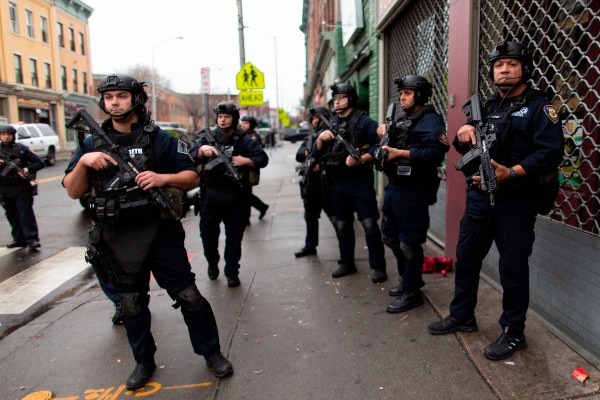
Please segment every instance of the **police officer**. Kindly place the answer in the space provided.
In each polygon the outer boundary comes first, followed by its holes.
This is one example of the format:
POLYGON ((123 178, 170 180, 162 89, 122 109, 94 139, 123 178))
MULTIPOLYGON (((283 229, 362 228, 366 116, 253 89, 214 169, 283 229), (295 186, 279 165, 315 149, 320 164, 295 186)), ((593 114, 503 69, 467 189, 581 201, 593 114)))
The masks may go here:
POLYGON ((221 221, 225 226, 225 267, 224 271, 229 288, 240 286, 239 273, 241 254, 241 245, 250 207, 251 186, 249 180, 250 169, 260 169, 267 165, 268 157, 258 142, 245 135, 243 130, 238 129, 239 108, 231 102, 220 102, 213 110, 216 115, 217 129, 210 135, 215 139, 214 143, 204 133, 198 144, 189 151, 196 164, 202 166, 201 179, 200 231, 208 266, 208 277, 212 280, 217 279, 219 274, 218 264, 220 257, 218 249, 221 221), (227 170, 222 159, 215 157, 218 153, 222 154, 238 174, 239 181, 227 170))
POLYGON ((296 161, 303 163, 302 171, 303 177, 300 181, 300 191, 304 207, 304 217, 307 230, 304 247, 294 253, 296 258, 317 254, 316 250, 319 240, 319 220, 322 209, 336 228, 336 217, 329 198, 329 194, 325 192, 326 187, 322 179, 322 169, 320 164, 314 153, 314 144, 319 134, 326 129, 318 115, 324 115, 327 119, 331 119, 331 112, 325 107, 319 106, 310 109, 310 122, 313 128, 313 132, 302 142, 296 153, 296 161))
MULTIPOLYGON (((454 297, 450 305, 450 315, 443 320, 432 323, 428 328, 431 334, 446 334, 458 331, 472 332, 478 329, 474 313, 477 301, 477 292, 482 261, 494 241, 498 249, 500 281, 503 289, 502 312, 499 322, 502 329, 501 335, 485 349, 484 354, 488 359, 499 360, 509 357, 516 351, 527 346, 524 331, 529 299, 529 271, 528 258, 531 253, 534 240, 534 226, 540 200, 540 178, 556 172, 563 156, 563 137, 561 125, 557 112, 542 92, 532 89, 527 82, 532 76, 533 65, 526 48, 515 40, 497 43, 489 58, 490 76, 498 90, 483 106, 483 117, 490 130, 496 134, 497 143, 491 150, 492 163, 498 187, 495 197, 495 205, 491 204, 488 194, 480 190, 481 177, 472 176, 472 184, 467 193, 467 206, 461 222, 457 253, 454 297)), ((474 126, 468 123, 459 129, 453 144, 460 153, 464 153, 476 142, 474 126)))
POLYGON ((207 366, 217 377, 226 377, 233 373, 232 365, 221 353, 218 330, 213 312, 208 300, 201 295, 196 285, 184 245, 185 233, 181 223, 162 207, 157 205, 151 193, 170 187, 185 191, 198 185, 198 174, 184 144, 153 124, 145 104, 148 98, 144 88, 145 84, 126 74, 107 75, 98 85, 100 96, 99 107, 111 117, 104 121, 102 128, 117 147, 109 146, 97 131, 84 140, 69 163, 63 183, 70 197, 76 199, 93 190, 96 227, 91 231, 87 254, 94 269, 118 292, 122 310, 121 319, 126 331, 137 365, 127 380, 126 386, 130 390, 143 387, 156 369, 154 358, 156 347, 150 329, 149 292, 149 280, 151 272, 159 285, 164 288, 179 307, 188 328, 194 352, 205 357, 207 366), (120 174, 117 160, 107 153, 111 148, 128 159, 134 158, 142 171, 133 179, 128 180, 126 175, 120 174))
POLYGON ((370 266, 373 271, 372 283, 384 282, 387 278, 384 249, 378 222, 379 215, 376 200, 372 162, 376 146, 379 140, 377 133, 377 123, 363 112, 354 109, 358 97, 355 88, 346 83, 339 83, 331 86, 335 114, 331 122, 338 128, 336 133, 328 129, 321 132, 316 139, 317 157, 323 157, 326 175, 330 181, 331 196, 337 220, 336 225, 341 258, 339 267, 331 274, 334 279, 357 272, 354 260, 355 236, 353 225, 355 211, 364 229, 368 249, 370 266), (335 136, 337 132, 350 146, 360 151, 360 160, 354 158, 335 136))
MULTIPOLYGON (((254 175, 256 181, 254 182, 250 179, 251 184, 250 205, 251 206, 248 210, 248 220, 246 225, 250 225, 250 213, 252 207, 259 211, 259 220, 263 219, 269 207, 269 206, 258 197, 252 193, 252 186, 258 184, 259 170, 249 172, 254 175)), ((258 143, 263 148, 262 140, 255 130, 257 126, 257 121, 255 117, 251 116, 243 116, 241 119, 241 124, 245 134, 258 143)))
POLYGON ((37 194, 37 188, 33 181, 36 172, 44 167, 43 161, 26 146, 15 142, 16 130, 12 125, 0 124, 0 202, 4 208, 6 217, 11 227, 12 242, 7 244, 6 248, 28 247, 30 251, 37 251, 40 247, 38 228, 33 208, 33 196, 37 194))
MULTIPOLYGON (((432 94, 432 86, 424 77, 417 75, 408 75, 394 80, 400 95, 401 113, 394 131, 390 133, 390 146, 382 146, 383 154, 388 154, 383 166, 389 182, 385 189, 381 228, 384 244, 391 248, 396 258, 400 277, 400 284, 389 291, 390 296, 398 297, 387 308, 387 312, 394 313, 403 312, 424 304, 420 289, 425 284, 422 280, 423 250, 422 245, 426 240, 427 231, 429 227, 429 206, 435 203, 440 181, 438 174, 438 170, 449 147, 443 119, 427 101, 432 94)), ((383 136, 386 130, 386 125, 381 125, 378 129, 378 135, 383 136)))

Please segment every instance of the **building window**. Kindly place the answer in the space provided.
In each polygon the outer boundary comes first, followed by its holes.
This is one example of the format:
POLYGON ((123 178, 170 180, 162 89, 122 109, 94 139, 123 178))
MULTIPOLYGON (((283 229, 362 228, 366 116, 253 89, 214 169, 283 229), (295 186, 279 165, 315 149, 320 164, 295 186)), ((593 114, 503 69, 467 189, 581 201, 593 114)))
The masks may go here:
POLYGON ((52 89, 51 68, 49 63, 44 63, 45 86, 48 89, 52 89))
POLYGON ((41 19, 41 30, 42 40, 44 43, 48 43, 48 31, 47 18, 42 16, 40 19, 41 19))
POLYGON ((76 69, 72 69, 72 74, 73 92, 77 92, 78 90, 78 73, 76 69))
POLYGON ((85 55, 85 47, 84 38, 84 34, 80 32, 79 34, 80 48, 81 55, 85 55))
POLYGON ((32 86, 39 86, 38 76, 37 65, 37 61, 34 59, 30 59, 31 82, 32 86))
POLYGON ((82 78, 83 92, 84 94, 88 94, 88 89, 87 74, 86 72, 82 72, 82 78))
POLYGON ((16 54, 15 53, 14 58, 15 77, 16 83, 22 84, 23 82, 23 76, 22 65, 21 56, 16 54))
POLYGON ((26 16, 27 32, 29 37, 33 39, 34 37, 33 15, 33 12, 29 10, 26 10, 26 16))
POLYGON ((18 34, 19 32, 17 7, 15 3, 9 2, 9 12, 11 23, 11 31, 18 34))
POLYGON ((61 78, 62 90, 67 90, 67 71, 65 66, 61 66, 61 78))
POLYGON ((63 48, 65 47, 64 42, 64 35, 63 24, 59 22, 58 25, 58 34, 59 46, 63 48))
POLYGON ((75 51, 75 47, 74 30, 71 28, 69 28, 69 35, 70 49, 71 51, 75 51))

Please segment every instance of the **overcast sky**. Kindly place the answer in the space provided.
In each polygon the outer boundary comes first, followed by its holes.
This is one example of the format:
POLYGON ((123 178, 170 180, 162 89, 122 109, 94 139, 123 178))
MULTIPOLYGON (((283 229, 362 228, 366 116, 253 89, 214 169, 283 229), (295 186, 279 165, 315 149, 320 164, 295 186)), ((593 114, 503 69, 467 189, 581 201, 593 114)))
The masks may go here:
MULTIPOLYGON (((169 79, 173 90, 183 93, 199 93, 201 85, 201 67, 209 67, 211 74, 211 93, 237 93, 235 76, 240 69, 240 56, 238 35, 237 0, 82 0, 94 9, 89 21, 93 73, 100 74, 125 71, 136 64, 151 66, 154 47, 154 64, 157 72, 169 79), (183 40, 172 39, 182 35, 183 40)), ((295 115, 303 94, 303 85, 305 78, 305 57, 304 36, 300 29, 303 0, 242 0, 245 43, 245 61, 254 64, 265 76, 264 98, 273 106, 277 104, 276 69, 279 77, 279 105, 295 115), (276 37, 277 69, 275 62, 275 46, 273 37, 276 37)))

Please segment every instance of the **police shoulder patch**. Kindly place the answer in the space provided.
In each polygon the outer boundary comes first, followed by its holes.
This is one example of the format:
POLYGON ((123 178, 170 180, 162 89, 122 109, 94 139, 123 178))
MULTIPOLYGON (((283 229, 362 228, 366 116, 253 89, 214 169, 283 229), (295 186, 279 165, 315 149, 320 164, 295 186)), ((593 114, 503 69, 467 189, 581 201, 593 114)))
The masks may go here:
POLYGON ((449 146, 449 140, 446 133, 442 133, 439 138, 439 141, 446 146, 449 146))
POLYGON ((543 109, 545 114, 546 114, 551 121, 555 124, 557 123, 559 119, 558 114, 554 106, 552 105, 545 105, 543 109))
POLYGON ((178 140, 177 148, 177 152, 182 154, 186 154, 188 153, 187 149, 187 145, 183 142, 184 141, 178 140))

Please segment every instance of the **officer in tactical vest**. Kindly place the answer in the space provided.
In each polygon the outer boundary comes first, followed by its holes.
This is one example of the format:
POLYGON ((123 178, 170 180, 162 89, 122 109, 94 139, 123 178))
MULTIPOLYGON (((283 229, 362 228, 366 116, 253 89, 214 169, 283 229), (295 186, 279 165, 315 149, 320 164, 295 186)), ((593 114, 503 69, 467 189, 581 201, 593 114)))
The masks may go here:
POLYGON ((330 220, 335 228, 337 220, 329 196, 328 189, 326 182, 322 181, 322 169, 320 164, 314 153, 314 146, 316 139, 320 133, 326 129, 318 115, 324 115, 327 119, 331 119, 331 113, 326 107, 320 106, 310 109, 310 122, 313 128, 313 132, 304 140, 298 149, 296 155, 296 161, 302 163, 300 170, 303 178, 299 181, 301 197, 303 201, 304 209, 304 217, 307 230, 304 247, 294 253, 296 258, 317 254, 316 250, 319 240, 319 220, 322 209, 330 220))
MULTIPOLYGON (((251 206, 248 211, 248 219, 246 225, 250 225, 250 215, 252 207, 259 211, 259 220, 263 219, 269 207, 270 206, 262 201, 259 197, 252 193, 252 186, 258 185, 259 170, 249 172, 255 177, 255 181, 250 180, 251 185, 250 206, 251 206)), ((243 116, 241 119, 242 130, 253 140, 257 142, 262 148, 263 146, 261 138, 255 130, 257 126, 257 121, 255 117, 251 116, 243 116)))
POLYGON ((185 192, 198 184, 198 174, 184 144, 153 124, 145 104, 148 98, 144 88, 145 84, 126 74, 107 75, 98 85, 100 108, 111 117, 102 123, 102 132, 94 132, 83 140, 67 167, 63 184, 71 198, 75 199, 92 192, 95 221, 86 256, 101 280, 109 283, 119 295, 122 312, 121 316, 137 365, 127 380, 126 387, 131 390, 143 387, 156 369, 154 358, 156 347, 150 330, 149 291, 150 272, 175 302, 175 307, 179 307, 188 328, 194 352, 205 357, 208 368, 218 377, 226 377, 233 373, 232 365, 221 353, 217 326, 211 306, 197 288, 184 245, 185 234, 181 222, 159 205, 151 193, 166 192, 165 188, 175 188, 185 192), (136 162, 140 171, 133 179, 121 170, 116 151, 128 162, 136 162), (103 132, 115 144, 111 147, 102 137, 103 132))
POLYGON ((221 221, 225 226, 225 248, 224 253, 225 267, 224 272, 227 279, 228 287, 236 287, 240 285, 239 275, 242 239, 248 217, 248 211, 250 204, 251 187, 249 177, 250 170, 264 168, 268 162, 268 157, 259 143, 251 138, 238 128, 239 108, 231 102, 220 102, 213 110, 216 115, 217 130, 213 131, 204 130, 200 134, 200 141, 190 152, 196 164, 201 166, 200 234, 203 242, 204 253, 208 263, 208 278, 214 281, 219 275, 218 265, 220 258, 218 247, 221 221))
POLYGON ((37 194, 37 188, 34 181, 36 172, 44 167, 43 161, 26 146, 15 142, 16 130, 13 126, 0 123, 0 202, 5 210, 6 217, 11 227, 12 241, 7 244, 6 248, 28 247, 30 251, 38 251, 40 244, 37 224, 33 208, 33 196, 37 194))
MULTIPOLYGON (((420 289, 425 284, 422 280, 423 250, 422 245, 426 240, 427 231, 429 227, 429 206, 435 203, 440 181, 438 174, 438 168, 442 163, 449 146, 444 122, 441 117, 427 101, 432 94, 432 86, 423 76, 409 75, 395 80, 400 96, 400 106, 402 111, 393 130, 389 134, 389 146, 382 146, 382 150, 388 154, 383 169, 390 183, 385 188, 381 227, 384 244, 391 248, 396 258, 400 277, 400 284, 389 291, 390 296, 398 297, 386 308, 389 313, 400 313, 424 304, 420 289)), ((378 135, 383 136, 386 131, 386 125, 381 125, 378 129, 378 135)))
POLYGON ((379 140, 377 133, 377 122, 368 117, 365 112, 354 110, 358 97, 355 88, 346 83, 339 83, 331 86, 335 114, 331 121, 335 132, 329 129, 320 133, 316 141, 317 157, 322 157, 324 161, 325 171, 330 183, 330 192, 337 220, 336 225, 341 258, 339 267, 332 274, 332 278, 338 278, 357 272, 354 259, 355 237, 353 225, 355 211, 364 229, 368 250, 370 267, 373 271, 371 279, 373 283, 384 282, 387 278, 384 248, 378 223, 379 214, 374 186, 374 176, 372 164, 374 151, 379 140), (350 155, 350 150, 342 142, 349 144, 349 148, 359 151, 358 159, 350 155), (336 135, 341 135, 336 140, 336 135))
MULTIPOLYGON (((450 315, 443 320, 432 323, 428 328, 431 334, 447 334, 457 331, 472 332, 478 329, 475 316, 479 278, 482 262, 494 241, 498 249, 500 281, 503 289, 502 314, 499 321, 503 333, 484 350, 485 357, 492 360, 503 360, 526 346, 524 331, 529 299, 529 261, 535 237, 534 226, 539 207, 546 199, 553 203, 556 196, 556 191, 547 199, 539 197, 552 181, 557 185, 557 169, 563 158, 563 133, 557 111, 543 93, 530 87, 527 81, 532 77, 533 68, 532 61, 525 46, 515 41, 505 41, 497 44, 489 56, 490 76, 498 91, 482 105, 484 127, 496 134, 496 142, 490 150, 498 190, 494 193, 495 204, 491 203, 489 195, 481 190, 481 177, 476 175, 470 177, 471 184, 468 189, 466 209, 462 219, 456 252, 457 256, 454 297, 450 305, 450 315)), ((453 146, 464 155, 476 142, 474 124, 470 120, 458 130, 453 146)))

